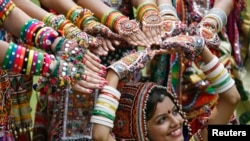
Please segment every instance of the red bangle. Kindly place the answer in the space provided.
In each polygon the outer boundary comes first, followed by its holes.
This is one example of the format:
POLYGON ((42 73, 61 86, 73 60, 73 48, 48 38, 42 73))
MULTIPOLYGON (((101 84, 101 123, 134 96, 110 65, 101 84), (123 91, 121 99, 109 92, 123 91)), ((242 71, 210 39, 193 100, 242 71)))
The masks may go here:
POLYGON ((19 64, 17 72, 19 72, 17 73, 21 72, 22 69, 25 56, 26 48, 24 47, 22 47, 20 58, 18 65, 19 64))
POLYGON ((220 64, 220 61, 218 61, 217 64, 212 67, 212 68, 205 72, 203 73, 206 75, 210 73, 216 69, 220 64))

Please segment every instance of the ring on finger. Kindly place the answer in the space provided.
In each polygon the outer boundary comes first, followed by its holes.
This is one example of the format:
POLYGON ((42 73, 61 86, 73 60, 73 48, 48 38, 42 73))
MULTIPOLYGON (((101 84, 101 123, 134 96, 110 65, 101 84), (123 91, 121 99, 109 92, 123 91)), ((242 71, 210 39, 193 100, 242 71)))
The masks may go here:
POLYGON ((84 74, 82 77, 82 81, 83 79, 84 81, 87 80, 87 75, 84 74))

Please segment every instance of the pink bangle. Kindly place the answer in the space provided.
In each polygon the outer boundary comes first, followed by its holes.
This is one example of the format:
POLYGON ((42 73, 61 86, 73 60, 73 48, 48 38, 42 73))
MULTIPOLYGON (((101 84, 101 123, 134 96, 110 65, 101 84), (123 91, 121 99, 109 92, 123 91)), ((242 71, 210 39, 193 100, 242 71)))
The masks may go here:
POLYGON ((42 73, 44 76, 48 76, 49 75, 48 70, 49 72, 49 67, 51 60, 50 55, 46 53, 43 55, 45 55, 44 60, 43 69, 42 73))

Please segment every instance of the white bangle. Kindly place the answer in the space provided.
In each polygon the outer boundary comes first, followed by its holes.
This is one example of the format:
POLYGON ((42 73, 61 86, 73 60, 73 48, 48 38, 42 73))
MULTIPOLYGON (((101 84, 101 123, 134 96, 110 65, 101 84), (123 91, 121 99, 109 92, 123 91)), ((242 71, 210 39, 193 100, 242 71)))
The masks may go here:
POLYGON ((218 89, 215 89, 215 92, 219 94, 224 92, 231 88, 235 83, 235 82, 231 77, 231 80, 222 87, 218 89))
POLYGON ((221 62, 218 67, 214 70, 208 74, 206 74, 206 77, 209 79, 214 77, 215 76, 225 68, 223 64, 222 66, 221 62))
POLYGON ((163 16, 168 14, 172 15, 178 19, 179 19, 177 15, 177 13, 175 7, 174 7, 170 4, 162 4, 158 6, 159 12, 160 10, 160 15, 163 16))
POLYGON ((204 18, 208 18, 208 17, 212 18, 216 20, 218 24, 218 31, 221 31, 223 26, 225 26, 227 23, 227 16, 225 12, 221 9, 217 8, 213 8, 211 9, 210 9, 208 13, 204 16, 204 18))
POLYGON ((121 93, 117 90, 114 88, 110 86, 104 86, 102 91, 108 92, 108 93, 112 94, 119 99, 120 99, 121 93))
POLYGON ((113 103, 106 99, 102 98, 98 98, 96 102, 96 103, 100 102, 101 103, 106 103, 115 108, 116 110, 118 106, 118 105, 113 103))
POLYGON ((113 128, 114 126, 113 121, 107 118, 99 116, 91 116, 90 122, 93 123, 95 123, 107 126, 108 127, 113 128))
POLYGON ((116 111, 113 110, 106 106, 100 104, 96 104, 94 108, 94 109, 103 111, 110 114, 115 117, 115 115, 116 111))
POLYGON ((209 70, 215 65, 216 65, 219 60, 218 57, 217 58, 214 54, 213 56, 214 56, 212 60, 207 64, 203 66, 201 66, 202 71, 205 72, 209 70))
POLYGON ((120 103, 118 101, 111 97, 103 94, 101 94, 97 97, 104 99, 105 99, 111 102, 115 105, 118 105, 120 103))

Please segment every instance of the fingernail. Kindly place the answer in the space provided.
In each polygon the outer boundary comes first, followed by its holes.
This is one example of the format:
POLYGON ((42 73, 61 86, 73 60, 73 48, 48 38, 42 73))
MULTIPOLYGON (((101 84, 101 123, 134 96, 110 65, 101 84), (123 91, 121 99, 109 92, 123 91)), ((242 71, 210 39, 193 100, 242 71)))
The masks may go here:
POLYGON ((98 87, 101 89, 102 89, 104 85, 100 84, 99 85, 98 87))

